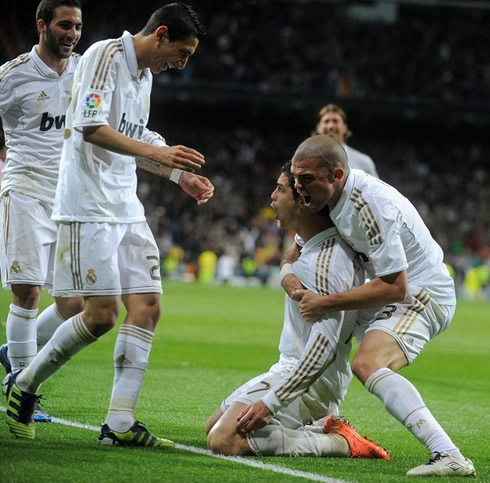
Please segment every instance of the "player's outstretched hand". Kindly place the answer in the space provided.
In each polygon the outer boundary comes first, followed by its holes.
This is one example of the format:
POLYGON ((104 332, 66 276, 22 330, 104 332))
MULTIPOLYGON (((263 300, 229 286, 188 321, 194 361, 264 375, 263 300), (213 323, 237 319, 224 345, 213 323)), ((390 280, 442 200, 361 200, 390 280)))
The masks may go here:
POLYGON ((193 171, 202 167, 205 163, 204 155, 194 149, 181 145, 177 145, 173 146, 162 146, 153 151, 151 159, 155 160, 168 167, 181 169, 187 171, 193 171))
POLYGON ((271 422, 273 415, 269 409, 262 400, 258 400, 244 409, 239 415, 237 419, 237 427, 236 429, 238 433, 244 433, 264 427, 271 422))
POLYGON ((214 194, 214 186, 207 178, 196 174, 184 171, 179 180, 179 184, 182 189, 185 192, 196 200, 198 205, 201 205, 207 202, 214 194))
POLYGON ((321 318, 328 310, 325 308, 326 296, 321 296, 309 290, 301 289, 294 292, 294 298, 299 301, 299 310, 302 317, 308 322, 314 322, 321 318))

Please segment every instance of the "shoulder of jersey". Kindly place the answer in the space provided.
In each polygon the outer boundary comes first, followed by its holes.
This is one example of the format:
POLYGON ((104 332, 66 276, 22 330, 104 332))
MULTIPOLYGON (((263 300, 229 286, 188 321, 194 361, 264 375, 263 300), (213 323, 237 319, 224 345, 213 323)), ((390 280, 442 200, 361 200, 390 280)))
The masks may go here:
POLYGON ((91 82, 91 88, 98 90, 103 90, 106 84, 110 68, 115 57, 119 54, 123 53, 122 39, 112 39, 96 43, 92 46, 94 51, 96 52, 94 56, 96 64, 93 69, 93 74, 91 82))
POLYGON ((19 72, 18 68, 19 68, 27 64, 31 59, 29 53, 25 53, 20 55, 16 58, 7 62, 0 67, 0 81, 3 81, 5 78, 14 73, 19 72))

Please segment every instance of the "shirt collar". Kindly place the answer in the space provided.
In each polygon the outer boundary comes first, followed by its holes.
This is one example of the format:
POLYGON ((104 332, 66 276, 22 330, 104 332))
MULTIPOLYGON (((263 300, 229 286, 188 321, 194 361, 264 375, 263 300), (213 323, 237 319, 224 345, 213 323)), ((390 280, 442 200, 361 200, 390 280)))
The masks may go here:
MULTIPOLYGON (((130 32, 126 31, 125 30, 121 38, 126 59, 129 70, 131 75, 136 78, 138 77, 138 63, 134 46, 133 37, 130 32)), ((147 77, 149 73, 149 69, 145 68, 142 74, 147 77)))
POLYGON ((356 176, 355 171, 357 170, 350 169, 347 179, 340 197, 335 206, 331 209, 330 214, 332 218, 337 217, 339 213, 340 213, 347 202, 354 187, 355 178, 356 176))
POLYGON ((36 43, 31 50, 30 55, 34 63, 41 73, 45 77, 58 79, 68 73, 72 73, 74 69, 74 64, 71 55, 67 60, 67 64, 64 70, 61 75, 60 75, 49 67, 41 58, 37 52, 38 45, 36 43))
POLYGON ((318 233, 309 239, 305 244, 302 251, 306 252, 308 251, 321 242, 325 239, 337 235, 337 230, 335 227, 331 227, 318 233))

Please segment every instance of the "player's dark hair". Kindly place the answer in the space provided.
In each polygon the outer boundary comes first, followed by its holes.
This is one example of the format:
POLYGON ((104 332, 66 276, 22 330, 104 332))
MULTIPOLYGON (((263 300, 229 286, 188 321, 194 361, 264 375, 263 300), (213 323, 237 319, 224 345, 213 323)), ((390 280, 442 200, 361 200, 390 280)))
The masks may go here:
POLYGON ((36 22, 41 19, 49 26, 54 17, 54 13, 56 8, 62 6, 73 7, 77 8, 81 10, 81 0, 42 0, 39 4, 36 11, 36 22))
POLYGON ((288 175, 288 183, 293 193, 293 197, 295 201, 299 196, 299 194, 297 191, 294 187, 295 181, 293 174, 291 172, 291 167, 292 163, 291 161, 287 161, 282 167, 281 169, 281 173, 284 173, 288 175))
POLYGON ((190 37, 194 37, 200 40, 206 33, 206 29, 199 19, 195 11, 189 5, 181 3, 171 3, 160 8, 153 13, 142 31, 143 36, 147 36, 151 34, 159 27, 163 25, 168 27, 168 34, 170 42, 186 40, 190 37))

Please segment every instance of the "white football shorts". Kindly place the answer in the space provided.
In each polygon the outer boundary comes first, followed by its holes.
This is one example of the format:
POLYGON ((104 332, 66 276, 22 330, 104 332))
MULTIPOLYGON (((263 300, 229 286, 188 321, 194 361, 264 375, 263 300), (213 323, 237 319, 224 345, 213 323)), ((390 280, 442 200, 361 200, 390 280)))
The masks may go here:
POLYGON ((455 312, 456 306, 439 304, 432 299, 427 292, 422 289, 418 289, 412 292, 417 295, 410 295, 401 303, 389 304, 380 309, 359 310, 358 326, 356 330, 356 338, 360 344, 365 333, 375 330, 381 330, 391 335, 398 343, 405 355, 410 365, 420 353, 427 342, 448 328, 455 312))
POLYGON ((43 286, 48 289, 52 287, 54 258, 57 232, 56 223, 50 219, 54 205, 13 191, 4 194, 0 200, 2 221, 1 226, 0 249, 0 263, 3 289, 8 289, 11 284, 22 284, 43 286))
POLYGON ((85 223, 74 222, 66 223, 59 223, 54 272, 54 284, 53 295, 62 297, 81 296, 115 295, 139 293, 162 293, 159 251, 148 224, 143 222, 129 224, 85 223))
MULTIPOLYGON (((274 419, 279 421, 285 427, 292 429, 296 429, 302 426, 313 423, 326 417, 331 414, 338 414, 338 406, 340 403, 332 393, 326 394, 324 389, 323 389, 321 398, 309 396, 309 392, 298 398, 274 415, 274 419)), ((275 364, 271 369, 275 369, 279 372, 272 370, 256 377, 241 386, 222 402, 221 407, 223 412, 227 410, 233 402, 239 402, 249 405, 263 398, 268 391, 273 387, 284 377, 285 373, 278 369, 279 364, 275 364)), ((311 394, 317 394, 313 390, 311 394)))

